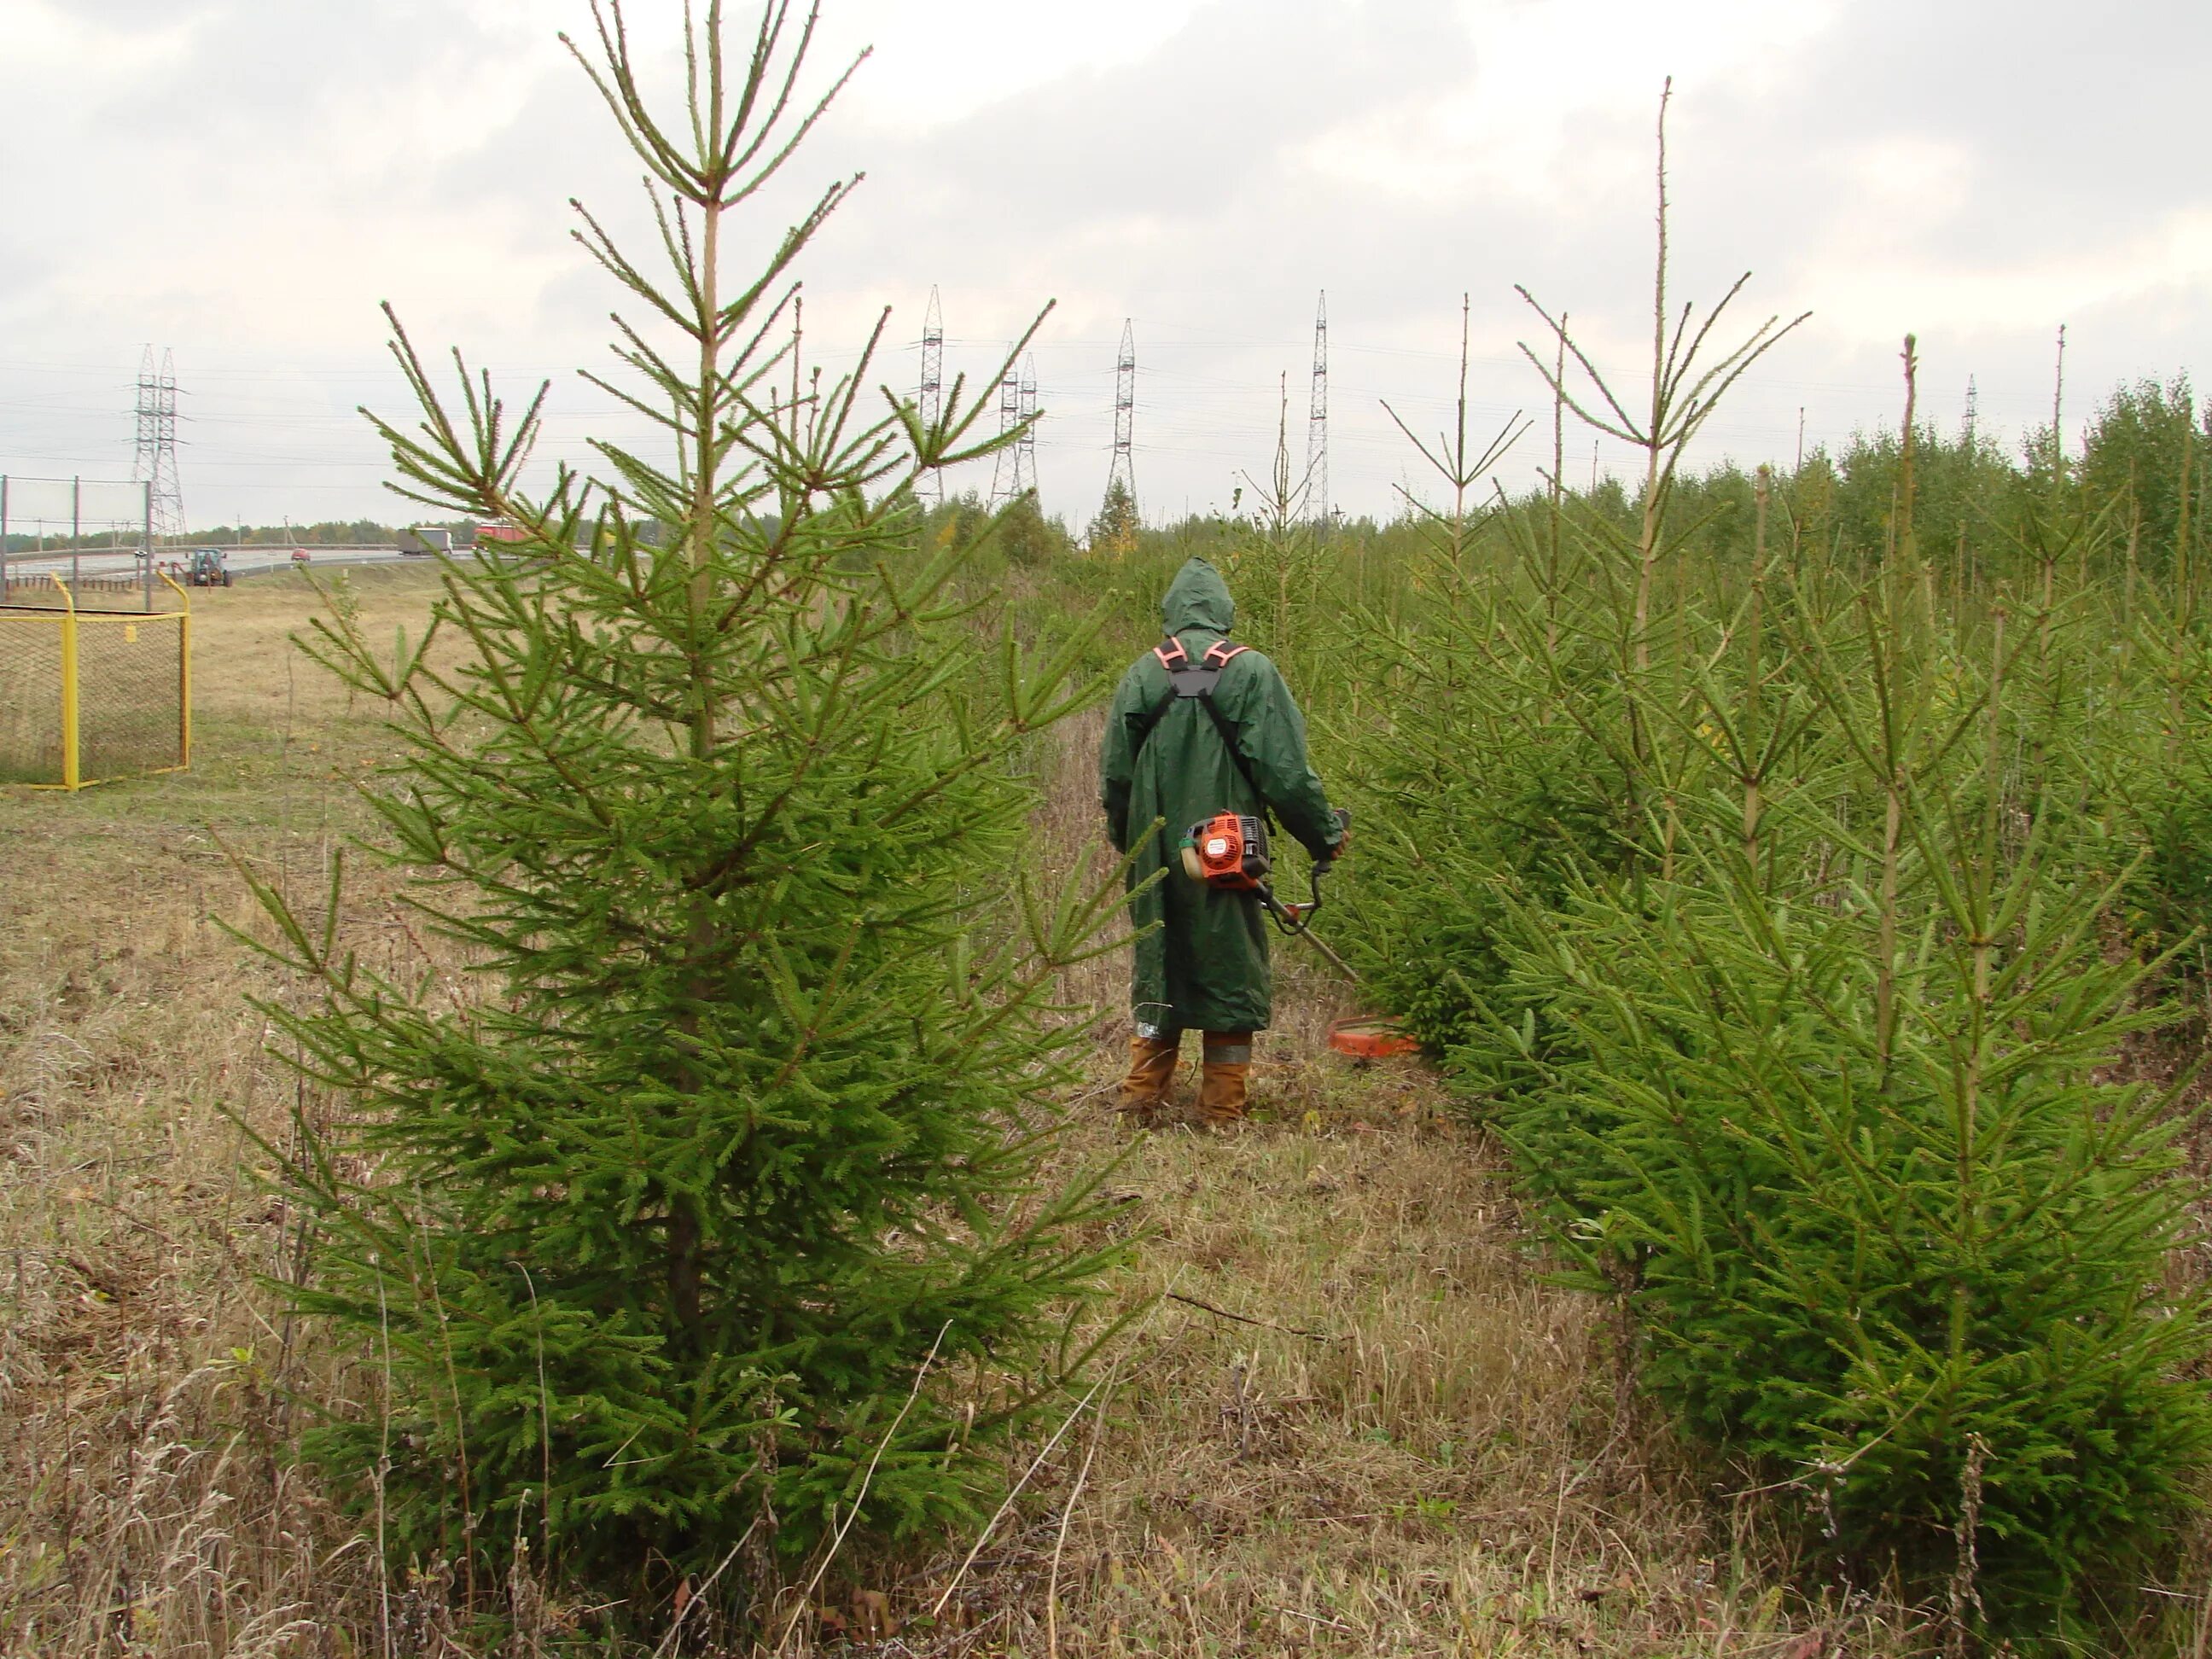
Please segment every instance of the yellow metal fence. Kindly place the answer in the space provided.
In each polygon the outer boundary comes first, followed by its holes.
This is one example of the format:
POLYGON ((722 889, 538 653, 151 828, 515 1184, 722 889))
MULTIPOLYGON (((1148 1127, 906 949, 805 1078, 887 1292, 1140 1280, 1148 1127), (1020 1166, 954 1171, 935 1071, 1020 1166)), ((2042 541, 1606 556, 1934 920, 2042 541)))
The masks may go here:
POLYGON ((0 783, 71 790, 124 777, 185 769, 191 758, 191 616, 188 596, 165 575, 178 607, 168 612, 119 612, 81 609, 64 582, 60 608, 0 607, 0 783))

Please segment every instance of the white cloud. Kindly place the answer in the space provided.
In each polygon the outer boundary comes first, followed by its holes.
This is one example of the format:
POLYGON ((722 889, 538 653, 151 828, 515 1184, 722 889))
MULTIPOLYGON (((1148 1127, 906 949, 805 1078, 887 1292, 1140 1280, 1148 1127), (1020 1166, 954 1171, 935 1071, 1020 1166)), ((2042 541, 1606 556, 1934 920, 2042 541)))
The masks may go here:
POLYGON ((1205 0, 1059 0, 1048 6, 1029 0, 968 0, 957 9, 909 0, 849 0, 827 9, 820 39, 824 61, 842 64, 864 46, 873 48, 872 68, 854 86, 850 113, 871 134, 911 136, 955 124, 984 108, 1067 77, 1091 76, 1142 61, 1171 40, 1201 9, 1205 0))
MULTIPOLYGON (((864 167, 869 181, 809 259, 809 337, 840 363, 884 303, 899 307, 883 373, 904 384, 923 298, 942 286, 954 366, 980 376, 1048 296, 1061 301, 1037 347, 1048 418, 1040 444, 1048 506, 1082 520, 1103 482, 1119 325, 1138 319, 1139 483, 1155 511, 1225 501, 1237 470, 1263 465, 1273 443, 1279 375, 1301 412, 1315 289, 1331 294, 1335 493, 1353 511, 1387 511, 1409 454, 1376 399, 1432 426, 1449 404, 1461 292, 1473 293, 1476 404, 1486 422, 1543 395, 1513 348, 1534 324, 1510 289, 1526 281, 1632 384, 1648 341, 1651 117, 1668 72, 1678 295, 1709 297, 1752 264, 1747 318, 1814 307, 1815 321, 1752 377, 1711 431, 1712 453, 1788 453, 1802 404, 1815 439, 1893 416, 1898 335, 1921 332, 1930 406, 1977 374, 1985 422, 2024 426, 2046 407, 2051 333, 2069 320, 2076 386, 2186 367, 2212 330, 2212 208, 2184 94, 2212 70, 2212 10, 2160 0, 2086 35, 2057 0, 1841 1, 1645 0, 827 0, 822 76, 871 38, 878 51, 744 238, 764 242, 824 179, 864 167)), ((127 469, 129 385, 142 341, 175 344, 192 421, 184 477, 195 518, 380 510, 380 459, 350 406, 395 406, 374 302, 392 298, 426 347, 457 341, 520 384, 598 358, 614 292, 567 239, 570 193, 635 231, 635 167, 554 33, 590 29, 581 0, 18 0, 0 11, 0 469, 127 469)), ((634 0, 629 9, 655 89, 673 88, 675 0, 634 0)), ((556 386, 555 437, 571 444, 605 415, 568 380, 556 386)))
MULTIPOLYGON (((2105 307, 2135 304, 2166 291, 2212 289, 2212 208, 2192 207, 2166 215, 2119 243, 2056 251, 2048 261, 2028 267, 1919 253, 1893 229, 1879 240, 1889 245, 1881 258, 1847 263, 1839 258, 1808 287, 1810 301, 1831 331, 1850 335, 1876 335, 1917 327, 1929 332, 1986 337, 2019 331, 2049 333, 2055 322, 2105 307)), ((1838 254, 1848 240, 1838 238, 1838 254)))
POLYGON ((1667 5, 1590 6, 1553 0, 1462 0, 1457 9, 1476 56, 1473 76, 1430 98, 1356 113, 1304 144, 1304 159, 1322 174, 1448 208, 1454 197, 1475 188, 1556 205, 1563 193, 1596 183, 1610 197, 1648 165, 1659 94, 1670 76, 1684 101, 1675 120, 1696 122, 1696 100, 1709 88, 1725 87, 1736 95, 1766 96, 1785 83, 1801 53, 1830 27, 1839 8, 1834 0, 1778 6, 1767 0, 1677 0, 1667 5))

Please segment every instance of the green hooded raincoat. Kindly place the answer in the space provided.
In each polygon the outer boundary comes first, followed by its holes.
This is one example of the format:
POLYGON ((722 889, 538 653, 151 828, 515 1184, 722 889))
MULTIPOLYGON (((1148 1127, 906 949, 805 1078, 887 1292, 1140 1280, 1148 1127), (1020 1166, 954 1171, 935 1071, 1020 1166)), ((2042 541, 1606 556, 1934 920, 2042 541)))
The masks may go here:
MULTIPOLYGON (((1133 888, 1158 869, 1169 873, 1132 901, 1133 921, 1142 932, 1134 946, 1133 1014, 1140 1035, 1170 1036, 1183 1030, 1251 1031, 1270 1024, 1272 991, 1267 918, 1255 896, 1209 888, 1183 873, 1180 849, 1191 827, 1224 811, 1255 816, 1269 808, 1281 829, 1317 857, 1333 852, 1341 834, 1308 757, 1304 721, 1278 670, 1264 655, 1248 649, 1228 661, 1212 692, 1266 800, 1256 799, 1212 720, 1197 699, 1171 699, 1168 672, 1149 651, 1123 677, 1109 712, 1101 756, 1102 799, 1113 845, 1125 854, 1161 819, 1161 832, 1145 846, 1130 874, 1133 888), (1164 698, 1170 699, 1146 735, 1145 724, 1164 698)), ((1163 603, 1164 623, 1195 664, 1232 626, 1234 602, 1217 570, 1195 556, 1179 571, 1163 603)))

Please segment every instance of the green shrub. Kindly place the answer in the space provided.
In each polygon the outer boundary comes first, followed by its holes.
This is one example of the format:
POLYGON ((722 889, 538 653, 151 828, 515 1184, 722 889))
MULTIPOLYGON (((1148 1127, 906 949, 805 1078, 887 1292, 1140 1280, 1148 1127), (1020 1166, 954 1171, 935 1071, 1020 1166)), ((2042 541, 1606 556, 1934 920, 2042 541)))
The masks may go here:
MULTIPOLYGON (((2138 645, 2148 662, 2142 676, 2146 694, 2133 726, 2136 740, 2116 750, 2110 793, 2125 808, 2118 816, 2124 833, 2139 843, 2142 854, 2129 884, 2131 928, 2150 950, 2184 947, 2212 927, 2212 653, 2193 617, 2154 611, 2138 645)), ((2206 957, 2201 945, 2184 951, 2180 962, 2201 971, 2206 957)))
POLYGON ((1924 1586, 1959 1572, 1961 1505, 1978 1504, 1975 1580, 1992 1626, 2016 1633, 2051 1628, 2088 1588, 2158 1549, 2161 1528, 2187 1507, 2212 1437, 2212 1407, 2189 1368, 2207 1344, 2202 1300, 2166 1285, 2165 1253, 2181 1238, 2185 1207, 2162 1100, 2097 1077, 2123 1036, 2148 1022, 2129 1007, 2142 969, 2101 957, 2096 895, 2048 890, 2032 864, 2015 872, 1984 915, 2011 936, 2001 949, 1939 923, 1918 931, 1898 988, 1904 1011, 1886 1053, 1876 1018, 1880 927, 1862 891, 1774 902, 1741 880, 1683 884, 1638 906, 1588 887, 1564 910, 1522 916, 1510 991, 1573 1032, 1565 1056, 1537 1056, 1550 1085, 1510 1097, 1496 1119, 1556 1222, 1554 1237, 1597 1287, 1626 1295, 1638 1315, 1644 1382, 1702 1438, 1759 1460, 1875 1573, 1894 1559, 1924 1586))
MULTIPOLYGON (((1643 452, 1642 493, 1613 515, 1552 500, 1504 516, 1505 556, 1478 558, 1457 456, 1422 452, 1456 492, 1431 527, 1441 588, 1392 630, 1391 696, 1348 729, 1369 822, 1354 858, 1352 955, 1377 1000, 1415 1024, 1504 1136, 1562 1253, 1634 1311, 1641 1378, 1697 1438, 1798 1495, 1822 1571, 1841 1553, 1869 1580, 1894 1571, 1948 1601, 1956 1643, 1974 1628, 2027 1641, 2099 1626, 2192 1505, 2212 1443, 2212 1407, 2193 1372, 2208 1347, 2204 1302, 2167 1284, 2186 1217, 2166 1101, 2108 1077, 2154 1012, 2157 961, 2110 951, 2130 831, 2115 804, 2142 744, 2144 691, 2107 598, 2092 587, 2112 518, 2048 465, 2034 489, 1962 446, 1950 504, 2006 494, 2002 556, 1942 571, 1923 559, 1914 517, 1925 430, 1914 420, 1908 338, 1906 417, 1882 456, 1880 538, 1838 558, 1770 475, 1715 483, 1712 516, 1685 532, 1672 522, 1682 448, 1735 369, 1774 338, 1767 328, 1698 380, 1696 334, 1661 303, 1650 404, 1617 395, 1559 323, 1535 364, 1565 408, 1643 452), (1790 516, 1786 553, 1768 535, 1777 506, 1790 516)), ((2178 818, 2164 834, 2178 856, 2191 830, 2178 818)))
MULTIPOLYGON (((604 447, 605 481, 562 477, 550 500, 518 493, 538 410, 512 428, 484 386, 453 416, 402 335, 396 351, 423 406, 421 428, 380 427, 420 499, 522 526, 527 539, 447 569, 436 622, 459 648, 379 653, 344 613, 323 627, 316 653, 354 689, 385 701, 406 754, 369 793, 407 900, 459 963, 381 971, 338 948, 336 872, 325 921, 258 886, 280 931, 274 951, 315 994, 270 1007, 307 1076, 343 1103, 328 1134, 304 1121, 289 1179, 317 1239, 295 1305, 329 1325, 357 1365, 304 1445, 394 1558, 456 1564, 473 1611, 486 1610, 515 1550, 667 1646, 671 1598, 713 1588, 701 1617, 746 1616, 786 1566, 858 1524, 884 1535, 973 1522, 996 1495, 1005 1437, 1056 1400, 1086 1354, 1072 1332, 1121 1247, 1092 1228, 1091 1178, 1052 1179, 1042 1168, 1082 1031, 1056 1005, 1060 974, 1120 911, 1118 876, 1054 902, 1017 878, 1035 792, 1024 775, 1034 735, 1096 694, 1068 674, 1079 642, 1044 660, 989 645, 951 592, 965 549, 915 549, 915 483, 957 456, 979 410, 855 418, 869 366, 781 404, 774 290, 837 191, 742 281, 715 252, 757 161, 784 153, 783 100, 726 93, 718 9, 692 38, 693 110, 661 128, 636 104, 627 44, 612 35, 603 87, 655 177, 675 272, 659 290, 591 233, 585 240, 688 343, 623 354, 642 376, 635 400, 686 436, 677 460, 604 447)), ((743 87, 781 83, 773 8, 743 87)))
POLYGON ((1343 763, 1358 835, 1340 921, 1346 953, 1368 993, 1433 1052, 1468 1051, 1504 1008, 1498 1000, 1508 973, 1501 943, 1516 902, 1547 906, 1584 870, 1619 867, 1627 855, 1616 805, 1601 793, 1602 760, 1577 726, 1492 724, 1467 718, 1464 704, 1414 691, 1401 705, 1388 737, 1364 753, 1354 744, 1343 763))
POLYGON ((1869 1577, 1897 1567, 1923 1590, 1951 1589, 1962 1622, 2028 1640, 2094 1620, 2101 1597, 2165 1542, 2162 1528, 2189 1508, 2212 1437, 2212 1407, 2190 1371, 2207 1346, 2202 1301, 2167 1288, 2166 1257, 2185 1231, 2166 1101, 2104 1077, 2128 1038, 2162 1018, 2143 998, 2157 965, 2105 950, 2123 882, 2084 879, 2110 857, 2088 806, 2019 791, 2065 774, 2073 701, 2047 695, 2067 665, 2039 633, 2008 646, 2000 621, 1982 674, 1903 580, 1881 580, 1858 606, 1792 617, 1775 676, 1700 671, 1699 725, 1732 748, 1757 696, 1763 721, 1788 708, 1806 734, 1757 817, 1733 795, 1670 814, 1668 869, 1583 877, 1562 905, 1513 907, 1501 1004, 1531 1011, 1521 1025, 1493 1019, 1490 1044, 1518 1043, 1528 1082, 1492 1109, 1565 1252, 1637 1310, 1644 1381, 1696 1435, 1784 1480, 1869 1577))
POLYGON ((2146 781, 2140 790, 2136 805, 2146 854, 2129 887, 2138 933, 2157 945, 2182 945, 2212 924, 2212 760, 2194 743, 2172 769, 2146 781))

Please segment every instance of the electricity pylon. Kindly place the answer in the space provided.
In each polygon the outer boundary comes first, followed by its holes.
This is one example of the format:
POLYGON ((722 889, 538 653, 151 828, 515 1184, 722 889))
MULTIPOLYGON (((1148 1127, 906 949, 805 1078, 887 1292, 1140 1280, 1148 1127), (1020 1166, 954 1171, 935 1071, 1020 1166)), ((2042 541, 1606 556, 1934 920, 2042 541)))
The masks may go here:
MULTIPOLYGON (((996 451, 992 486, 988 505, 994 511, 1016 499, 1020 494, 1021 461, 1018 439, 996 451)), ((1010 360, 1005 369, 999 387, 1000 431, 1002 435, 1013 433, 1020 423, 1022 405, 1018 366, 1010 360)))
POLYGON ((177 386, 171 350, 165 349, 157 370, 150 343, 144 349, 137 385, 136 430, 133 479, 149 484, 148 518, 150 533, 157 538, 180 535, 185 528, 177 459, 177 386))
POLYGON ((1126 319, 1117 360, 1113 449, 1106 494, 1110 499, 1117 483, 1127 494, 1133 507, 1136 499, 1133 471, 1133 411, 1135 400, 1136 364, 1133 319, 1126 319))
MULTIPOLYGON (((917 409, 924 430, 932 429, 940 419, 942 408, 944 336, 939 289, 932 287, 922 332, 921 378, 917 409)), ((941 505, 945 497, 942 472, 933 469, 923 483, 921 493, 933 504, 941 505)))
POLYGON ((1025 354, 1019 385, 1019 417, 1024 424, 1016 447, 1016 469, 1012 493, 1017 495, 1025 493, 1036 495, 1040 492, 1036 465, 1036 435, 1038 416, 1037 386, 1034 354, 1025 354))
POLYGON ((1310 406, 1304 502, 1309 514, 1316 523, 1327 524, 1330 515, 1328 444, 1328 331, 1325 290, 1321 293, 1316 316, 1310 406))

